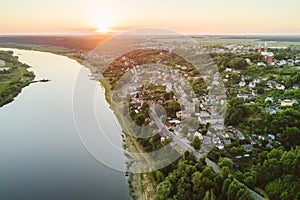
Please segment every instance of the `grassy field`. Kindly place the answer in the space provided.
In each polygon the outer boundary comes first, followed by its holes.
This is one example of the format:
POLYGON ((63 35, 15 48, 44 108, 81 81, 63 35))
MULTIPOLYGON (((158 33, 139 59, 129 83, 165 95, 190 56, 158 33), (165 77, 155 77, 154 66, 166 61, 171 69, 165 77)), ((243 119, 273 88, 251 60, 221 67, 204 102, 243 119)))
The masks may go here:
POLYGON ((221 37, 213 36, 207 36, 203 37, 194 37, 195 40, 200 43, 206 45, 239 45, 254 46, 258 46, 260 42, 262 46, 266 41, 268 45, 269 46, 283 47, 294 46, 300 46, 300 39, 294 41, 284 40, 280 40, 277 38, 272 39, 272 37, 246 37, 248 36, 241 37, 243 36, 237 37, 231 37, 229 36, 225 37, 219 36, 221 37))

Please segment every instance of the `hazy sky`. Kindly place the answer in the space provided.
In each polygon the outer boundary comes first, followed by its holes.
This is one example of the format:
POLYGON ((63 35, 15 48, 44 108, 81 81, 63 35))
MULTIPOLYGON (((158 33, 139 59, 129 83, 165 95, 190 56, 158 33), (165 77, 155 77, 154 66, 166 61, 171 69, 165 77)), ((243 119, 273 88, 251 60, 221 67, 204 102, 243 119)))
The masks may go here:
POLYGON ((144 27, 155 27, 171 29, 184 33, 193 34, 300 34, 300 0, 184 0, 74 0, 1 0, 0 7, 0 34, 69 34, 92 33, 99 28, 103 29, 108 28, 113 31, 119 31, 144 27))

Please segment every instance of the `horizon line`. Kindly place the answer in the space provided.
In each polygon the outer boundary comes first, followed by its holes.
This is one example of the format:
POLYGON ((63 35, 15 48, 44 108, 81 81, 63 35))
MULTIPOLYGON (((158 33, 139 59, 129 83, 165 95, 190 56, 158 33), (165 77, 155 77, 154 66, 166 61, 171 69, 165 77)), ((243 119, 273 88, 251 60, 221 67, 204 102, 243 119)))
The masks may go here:
MULTIPOLYGON (((0 32, 0 37, 4 37, 25 36, 42 36, 46 37, 53 36, 111 36, 115 34, 116 33, 107 33, 103 34, 95 33, 71 33, 61 34, 57 33, 49 34, 37 33, 23 34, 25 33, 17 34, 1 34, 0 32)), ((198 33, 200 34, 189 34, 181 33, 182 35, 189 36, 213 36, 287 36, 300 37, 300 34, 285 34, 281 33, 277 34, 261 33, 220 33, 204 34, 198 33)))

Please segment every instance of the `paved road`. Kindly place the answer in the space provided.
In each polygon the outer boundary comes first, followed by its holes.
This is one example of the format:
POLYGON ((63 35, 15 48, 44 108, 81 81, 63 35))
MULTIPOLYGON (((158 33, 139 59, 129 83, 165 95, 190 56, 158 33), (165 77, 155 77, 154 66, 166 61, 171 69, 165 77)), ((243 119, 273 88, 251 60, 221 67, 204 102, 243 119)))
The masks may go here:
POLYGON ((213 171, 217 173, 221 171, 221 169, 216 163, 212 161, 208 158, 206 156, 205 161, 207 165, 208 166, 212 167, 213 171))
POLYGON ((167 129, 160 119, 157 115, 156 113, 153 105, 150 105, 150 116, 151 120, 153 120, 157 126, 159 130, 160 135, 163 136, 167 136, 173 139, 171 140, 176 143, 178 145, 183 149, 193 153, 198 159, 202 156, 199 152, 194 149, 189 143, 189 141, 185 140, 184 139, 179 137, 167 129))

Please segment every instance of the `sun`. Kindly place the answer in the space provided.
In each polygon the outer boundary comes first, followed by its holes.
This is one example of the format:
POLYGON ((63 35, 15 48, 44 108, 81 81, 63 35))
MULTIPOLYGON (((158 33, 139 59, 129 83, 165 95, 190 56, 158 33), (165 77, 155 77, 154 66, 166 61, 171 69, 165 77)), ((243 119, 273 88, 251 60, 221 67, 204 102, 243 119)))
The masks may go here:
POLYGON ((101 25, 97 26, 97 28, 96 32, 105 33, 109 32, 110 30, 109 26, 102 24, 104 25, 101 25))
POLYGON ((112 28, 114 25, 115 24, 113 19, 114 18, 109 15, 104 14, 106 13, 102 13, 100 16, 100 13, 97 17, 93 17, 92 22, 91 20, 91 25, 94 29, 94 31, 103 34, 114 31, 112 29, 112 28))
POLYGON ((103 20, 100 20, 94 23, 94 27, 96 28, 96 32, 98 32, 104 34, 111 31, 110 29, 111 25, 110 21, 106 19, 107 20, 101 19, 103 20))

